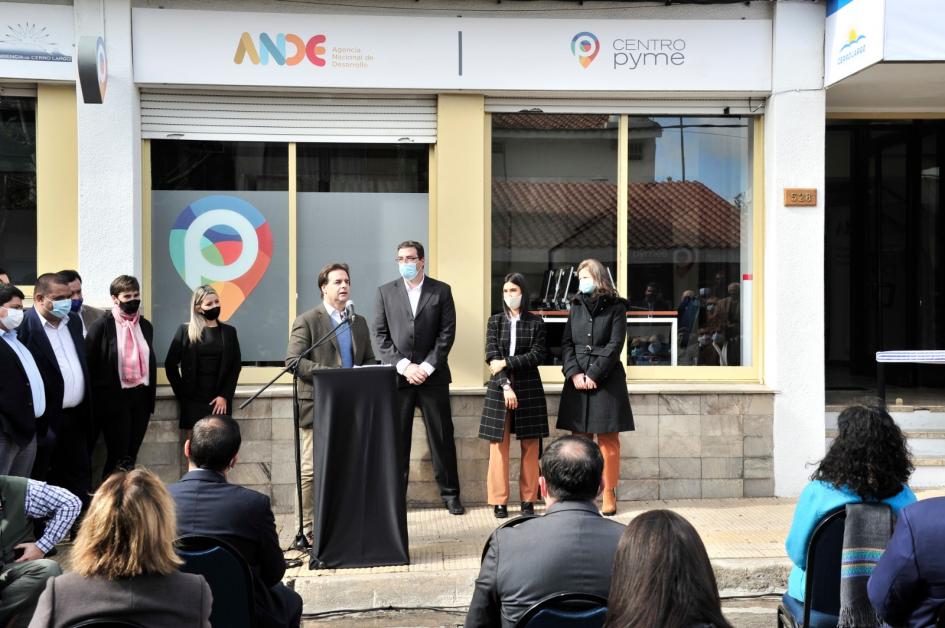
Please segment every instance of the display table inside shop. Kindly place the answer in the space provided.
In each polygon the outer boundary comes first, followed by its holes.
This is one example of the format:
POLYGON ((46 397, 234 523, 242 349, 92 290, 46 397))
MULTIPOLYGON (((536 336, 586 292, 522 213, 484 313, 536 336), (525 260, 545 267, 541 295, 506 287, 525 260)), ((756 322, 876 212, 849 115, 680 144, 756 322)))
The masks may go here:
MULTIPOLYGON (((634 364, 642 366, 647 365, 663 365, 676 366, 678 362, 678 315, 676 311, 637 311, 629 310, 627 314, 628 355, 634 364), (632 356, 632 348, 635 340, 649 346, 654 338, 658 338, 665 351, 665 355, 645 355, 638 357, 632 356)), ((548 336, 548 344, 554 356, 554 346, 560 346, 561 337, 569 314, 568 310, 535 310, 531 312, 541 317, 546 324, 548 336)))
POLYGON ((314 525, 310 567, 314 569, 400 565, 409 564, 404 464, 397 413, 396 371, 392 366, 345 369, 321 369, 314 372, 314 525))

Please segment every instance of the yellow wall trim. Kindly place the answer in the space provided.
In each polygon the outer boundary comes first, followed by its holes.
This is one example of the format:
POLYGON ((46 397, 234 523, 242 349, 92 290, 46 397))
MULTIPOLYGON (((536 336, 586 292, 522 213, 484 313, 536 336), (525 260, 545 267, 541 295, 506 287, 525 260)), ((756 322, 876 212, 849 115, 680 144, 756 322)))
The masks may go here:
POLYGON ((78 161, 77 138, 77 106, 74 86, 38 84, 37 91, 36 136, 37 211, 37 274, 78 267, 78 161))

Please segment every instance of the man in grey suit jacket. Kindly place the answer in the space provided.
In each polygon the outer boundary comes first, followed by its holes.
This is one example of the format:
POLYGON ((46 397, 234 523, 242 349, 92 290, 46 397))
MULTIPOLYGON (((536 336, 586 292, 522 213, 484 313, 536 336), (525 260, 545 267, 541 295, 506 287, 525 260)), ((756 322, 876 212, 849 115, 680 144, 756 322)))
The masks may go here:
MULTIPOLYGON (((313 485, 313 425, 314 413, 313 390, 313 375, 315 370, 326 368, 340 368, 375 363, 368 327, 364 317, 355 317, 351 325, 340 328, 337 334, 300 361, 298 366, 300 419, 302 507, 303 532, 311 543, 314 504, 313 485)), ((348 264, 336 262, 325 266, 318 275, 318 286, 323 300, 321 304, 299 315, 293 324, 289 339, 286 360, 287 366, 315 342, 341 323, 345 316, 345 308, 348 303, 351 284, 348 264)))
POLYGON ((511 527, 498 528, 490 538, 465 623, 466 628, 493 626, 512 627, 530 607, 547 596, 563 592, 582 592, 608 597, 614 555, 625 526, 601 516, 593 500, 603 491, 603 458, 597 445, 584 437, 566 436, 551 442, 541 458, 540 490, 548 507, 546 514, 511 527))
POLYGON ((455 338, 456 314, 450 286, 425 275, 424 247, 420 242, 407 241, 398 245, 397 258, 401 277, 378 288, 375 312, 374 335, 382 361, 395 366, 398 373, 399 410, 405 487, 408 480, 412 428, 415 408, 420 407, 425 424, 435 477, 444 503, 451 514, 460 515, 465 512, 459 496, 460 492, 449 393, 450 373, 447 358, 455 338))

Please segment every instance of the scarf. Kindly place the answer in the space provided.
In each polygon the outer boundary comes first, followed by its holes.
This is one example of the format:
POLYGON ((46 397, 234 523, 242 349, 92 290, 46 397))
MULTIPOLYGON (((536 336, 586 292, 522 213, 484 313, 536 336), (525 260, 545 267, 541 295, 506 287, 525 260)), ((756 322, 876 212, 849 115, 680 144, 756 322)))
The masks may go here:
POLYGON ((111 311, 116 324, 116 331, 118 355, 118 366, 121 388, 126 389, 149 384, 149 349, 140 326, 140 311, 129 317, 122 312, 119 306, 115 305, 111 311))
POLYGON ((838 628, 864 628, 884 625, 878 618, 869 600, 867 593, 867 582, 885 548, 892 533, 894 519, 890 507, 885 504, 858 503, 847 505, 841 558, 840 609, 838 628))

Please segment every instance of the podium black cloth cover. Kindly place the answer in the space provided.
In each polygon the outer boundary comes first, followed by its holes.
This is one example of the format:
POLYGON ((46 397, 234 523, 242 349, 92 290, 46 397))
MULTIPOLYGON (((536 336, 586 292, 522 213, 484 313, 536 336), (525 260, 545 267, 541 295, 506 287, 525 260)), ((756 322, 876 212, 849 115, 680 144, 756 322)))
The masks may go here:
POLYGON ((394 367, 369 367, 353 369, 322 369, 314 372, 314 421, 313 425, 314 483, 314 541, 310 562, 310 568, 366 567, 409 564, 405 485, 403 481, 403 464, 397 419, 396 373, 394 367))

